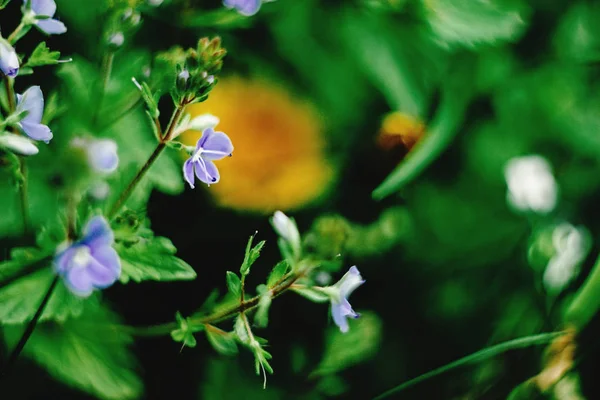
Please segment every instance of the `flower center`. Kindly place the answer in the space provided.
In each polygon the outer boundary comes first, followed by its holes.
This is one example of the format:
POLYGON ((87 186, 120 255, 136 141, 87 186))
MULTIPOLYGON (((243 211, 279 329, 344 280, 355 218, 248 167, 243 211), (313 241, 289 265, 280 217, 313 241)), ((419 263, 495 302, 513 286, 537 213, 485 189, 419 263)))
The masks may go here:
POLYGON ((72 268, 86 268, 89 263, 92 257, 91 255, 90 248, 87 246, 83 245, 78 247, 75 251, 75 253, 72 258, 71 263, 72 268))
POLYGON ((201 155, 204 151, 204 150, 201 146, 192 156, 192 161, 194 162, 198 162, 201 157, 201 155))

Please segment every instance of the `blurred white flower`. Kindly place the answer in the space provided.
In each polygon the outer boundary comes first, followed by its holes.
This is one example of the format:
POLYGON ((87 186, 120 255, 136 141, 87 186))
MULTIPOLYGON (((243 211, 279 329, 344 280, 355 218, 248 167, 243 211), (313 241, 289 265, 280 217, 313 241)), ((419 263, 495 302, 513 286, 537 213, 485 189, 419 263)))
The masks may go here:
POLYGON ((555 251, 547 266, 543 276, 543 282, 547 291, 553 293, 558 293, 578 274, 580 265, 586 257, 589 250, 590 244, 589 234, 584 227, 575 227, 568 223, 564 223, 557 226, 552 233, 552 244, 555 251))
POLYGON ((558 186, 553 175, 551 166, 545 158, 537 155, 528 155, 530 156, 517 157, 510 160, 506 165, 504 171, 506 181, 508 186, 507 199, 510 205, 517 210, 522 211, 531 211, 539 213, 547 213, 553 210, 556 206, 558 195, 558 186))

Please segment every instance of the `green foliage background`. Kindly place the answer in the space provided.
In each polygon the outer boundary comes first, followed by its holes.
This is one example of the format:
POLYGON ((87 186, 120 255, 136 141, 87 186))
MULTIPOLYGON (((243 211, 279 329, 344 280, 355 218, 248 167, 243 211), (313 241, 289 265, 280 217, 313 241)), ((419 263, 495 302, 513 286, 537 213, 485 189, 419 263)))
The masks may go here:
MULTIPOLYGON (((109 326, 120 318, 134 326, 173 320, 176 311, 189 316, 205 301, 214 287, 225 293, 225 271, 238 270, 248 235, 258 229, 260 239, 268 241, 252 274, 268 276, 270 266, 279 260, 275 238, 267 218, 216 208, 204 191, 184 191, 178 159, 165 157, 151 171, 145 189, 136 192, 134 203, 146 206, 155 234, 149 245, 172 263, 172 279, 166 279, 139 248, 124 260, 121 282, 85 304, 63 304, 59 293, 45 312, 57 325, 43 325, 28 344, 26 354, 38 363, 23 360, 1 389, 3 398, 370 398, 412 377, 490 345, 525 335, 561 329, 562 313, 571 296, 582 283, 599 250, 595 243, 582 267, 582 275, 557 297, 544 292, 541 270, 532 268, 527 259, 530 234, 544 224, 563 219, 583 225, 597 238, 600 229, 597 202, 600 200, 600 6, 586 1, 562 2, 557 0, 280 0, 264 4, 259 15, 244 19, 233 12, 213 12, 221 7, 219 1, 167 0, 158 10, 148 9, 141 30, 118 53, 99 121, 111 126, 103 133, 119 142, 121 165, 132 167, 115 178, 115 187, 124 186, 154 148, 153 136, 141 107, 118 119, 117 125, 110 120, 136 98, 131 76, 141 76, 153 52, 173 45, 193 46, 200 35, 220 34, 228 51, 223 74, 269 76, 314 101, 328 120, 328 152, 342 173, 335 192, 321 204, 294 214, 301 232, 310 233, 318 251, 340 253, 345 267, 357 264, 367 281, 351 298, 362 317, 343 335, 329 321, 323 306, 286 294, 270 306, 269 325, 260 335, 268 339, 274 373, 264 391, 261 379, 254 375, 251 355, 242 352, 236 359, 217 354, 208 341, 199 339, 195 349, 182 348, 169 337, 136 339, 111 334, 109 326), (514 213, 506 205, 505 163, 514 156, 542 153, 552 164, 561 189, 561 202, 556 214, 534 222, 514 213), (396 109, 426 121, 427 135, 418 146, 400 162, 375 145, 381 117, 396 109), (155 283, 153 277, 184 282, 155 283)), ((96 52, 102 3, 58 0, 60 15, 70 29, 67 35, 46 40, 49 47, 75 60, 56 69, 37 70, 26 80, 61 94, 61 101, 47 114, 56 133, 53 143, 30 164, 32 220, 51 227, 62 204, 60 179, 74 167, 67 163, 48 163, 59 157, 73 135, 96 129, 90 125, 97 106, 91 83, 99 79, 96 52)), ((402 399, 504 399, 515 386, 540 372, 541 348, 520 350, 460 369, 405 391, 402 399)), ((13 344, 39 301, 33 294, 27 303, 8 289, 0 291, 0 318, 7 344, 13 344)), ((597 332, 597 320, 582 333, 577 372, 582 390, 591 399, 597 389, 593 373, 598 355, 593 332, 597 332)), ((0 212, 0 242, 8 260, 9 248, 32 244, 33 238, 17 239, 21 218, 17 212, 0 212)), ((0 170, 0 197, 3 210, 19 210, 13 187, 0 170)), ((16 291, 47 286, 51 276, 43 272, 28 277, 16 291)), ((19 5, 13 4, 1 16, 3 29, 14 28, 19 5)), ((24 48, 36 41, 27 37, 20 46, 24 48)), ((251 286, 263 282, 251 274, 251 286)), ((343 272, 333 267, 334 280, 343 272)))

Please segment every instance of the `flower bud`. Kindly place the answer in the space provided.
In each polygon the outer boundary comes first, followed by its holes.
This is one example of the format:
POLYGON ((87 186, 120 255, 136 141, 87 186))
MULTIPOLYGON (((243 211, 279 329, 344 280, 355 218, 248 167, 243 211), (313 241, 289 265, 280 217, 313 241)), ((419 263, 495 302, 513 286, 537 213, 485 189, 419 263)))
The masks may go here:
POLYGON ((541 213, 547 213, 553 210, 556 206, 558 194, 558 186, 553 175, 550 164, 543 157, 535 155, 512 158, 507 164, 504 170, 508 188, 507 198, 510 205, 517 210, 522 211, 531 211, 541 213))
POLYGON ((0 37, 0 70, 7 76, 13 78, 17 76, 19 68, 19 60, 15 51, 8 41, 0 37))
POLYGON ((280 211, 276 211, 271 219, 271 224, 277 233, 289 247, 293 257, 299 257, 301 248, 300 235, 297 226, 294 220, 290 218, 280 211))
POLYGON ((6 134, 0 135, 0 146, 8 150, 17 154, 24 155, 33 155, 38 154, 39 150, 32 141, 25 137, 9 133, 4 133, 6 134))
POLYGON ((123 33, 121 32, 115 32, 108 37, 108 46, 114 49, 120 48, 124 43, 125 38, 123 33))

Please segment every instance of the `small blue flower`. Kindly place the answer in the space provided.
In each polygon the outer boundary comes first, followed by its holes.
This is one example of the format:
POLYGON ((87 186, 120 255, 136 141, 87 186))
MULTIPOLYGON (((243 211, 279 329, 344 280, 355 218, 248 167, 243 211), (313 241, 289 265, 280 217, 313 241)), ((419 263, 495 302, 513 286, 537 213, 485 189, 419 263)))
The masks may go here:
POLYGON ((342 333, 346 333, 349 328, 347 317, 358 318, 360 315, 353 310, 348 300, 353 291, 365 282, 362 278, 356 266, 352 266, 349 270, 334 286, 337 290, 336 295, 331 297, 331 310, 334 323, 339 327, 342 333))
POLYGON ((54 34, 64 34, 67 30, 66 26, 60 21, 52 18, 56 11, 57 6, 54 0, 24 0, 25 6, 29 1, 30 7, 30 11, 33 17, 42 16, 49 18, 43 19, 35 19, 35 25, 43 32, 49 35, 54 34))
POLYGON ((110 139, 98 139, 92 141, 87 148, 88 157, 91 165, 97 172, 106 173, 114 172, 118 166, 119 160, 117 152, 118 147, 115 141, 110 139))
POLYGON ((54 269, 63 279, 67 287, 75 294, 82 297, 87 297, 96 289, 104 289, 115 283, 121 272, 121 264, 117 253, 112 247, 114 240, 114 235, 105 217, 97 216, 89 220, 84 229, 83 239, 71 244, 65 249, 58 252, 54 261, 54 269))
POLYGON ((21 95, 17 94, 17 103, 16 112, 20 113, 27 110, 27 115, 17 124, 26 135, 35 140, 40 140, 48 143, 52 139, 53 135, 48 126, 41 124, 44 107, 44 101, 43 94, 39 86, 32 86, 21 95))
POLYGON ((14 49, 7 40, 0 37, 0 69, 4 75, 13 78, 17 76, 19 68, 19 60, 17 55, 14 49))
POLYGON ((239 14, 246 16, 251 16, 257 13, 261 6, 261 0, 223 0, 223 4, 225 7, 230 9, 235 8, 239 14))
POLYGON ((218 160, 231 155, 234 149, 231 141, 225 133, 221 132, 215 132, 213 128, 208 128, 203 131, 203 135, 198 141, 195 149, 190 158, 184 163, 183 170, 184 178, 189 184, 191 188, 194 188, 194 174, 201 181, 209 185, 218 183, 220 176, 217 168, 213 161, 218 160))

